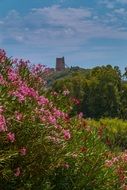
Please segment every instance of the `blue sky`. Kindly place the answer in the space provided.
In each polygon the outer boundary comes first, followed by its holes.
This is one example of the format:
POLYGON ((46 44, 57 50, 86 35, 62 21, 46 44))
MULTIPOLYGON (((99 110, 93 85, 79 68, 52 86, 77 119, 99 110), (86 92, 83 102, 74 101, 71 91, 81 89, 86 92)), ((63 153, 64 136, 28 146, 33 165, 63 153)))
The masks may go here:
POLYGON ((65 61, 68 66, 78 66, 86 68, 90 68, 99 65, 103 65, 110 64, 114 66, 117 65, 123 70, 127 65, 127 0, 0 0, 0 48, 5 49, 9 57, 10 56, 21 58, 28 59, 33 63, 41 63, 46 65, 49 67, 55 67, 55 58, 65 56, 65 61))

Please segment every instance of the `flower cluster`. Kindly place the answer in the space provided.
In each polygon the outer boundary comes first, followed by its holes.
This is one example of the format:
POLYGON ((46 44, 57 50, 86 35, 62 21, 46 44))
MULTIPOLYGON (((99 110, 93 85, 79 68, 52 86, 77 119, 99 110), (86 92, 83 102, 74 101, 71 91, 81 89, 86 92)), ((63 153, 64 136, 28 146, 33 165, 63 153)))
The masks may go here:
POLYGON ((113 156, 112 158, 105 161, 105 166, 110 168, 113 167, 114 167, 114 169, 116 172, 118 177, 121 184, 121 188, 122 190, 126 190, 127 188, 127 184, 126 186, 127 182, 127 152, 125 149, 125 151, 121 153, 117 156, 113 156))
MULTIPOLYGON (((1 106, 0 107, 0 135, 2 136, 3 144, 8 147, 8 151, 10 145, 10 151, 12 151, 12 146, 14 146, 14 151, 17 151, 18 155, 23 159, 27 155, 31 154, 31 148, 27 139, 31 142, 33 137, 32 136, 36 135, 38 126, 44 126, 47 131, 47 137, 44 138, 49 140, 48 141, 57 143, 58 145, 64 141, 68 141, 71 137, 69 126, 69 119, 68 114, 62 111, 56 107, 54 103, 50 99, 46 98, 43 92, 43 89, 45 85, 45 82, 42 75, 46 76, 50 70, 41 64, 37 65, 33 65, 28 66, 29 61, 25 61, 21 59, 7 60, 6 54, 4 50, 0 50, 0 67, 3 67, 0 71, 0 84, 2 87, 0 94, 3 98, 0 102, 1 106), (33 133, 32 135, 30 131, 30 126, 33 133)), ((22 165, 18 164, 13 168, 14 174, 16 177, 20 176, 23 172, 22 165)), ((66 96, 69 92, 69 91, 63 92, 66 96)))

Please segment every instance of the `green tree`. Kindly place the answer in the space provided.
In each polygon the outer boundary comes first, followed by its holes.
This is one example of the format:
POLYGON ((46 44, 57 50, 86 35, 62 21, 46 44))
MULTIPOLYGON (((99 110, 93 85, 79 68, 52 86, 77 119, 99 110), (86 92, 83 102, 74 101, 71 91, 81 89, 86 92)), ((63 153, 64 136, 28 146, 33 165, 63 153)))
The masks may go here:
POLYGON ((88 87, 85 94, 84 99, 82 106, 82 110, 84 113, 86 117, 98 118, 103 117, 114 117, 118 116, 119 113, 119 109, 120 95, 119 91, 121 84, 120 76, 119 76, 118 72, 109 65, 106 66, 98 67, 97 67, 92 70, 89 78, 88 87))

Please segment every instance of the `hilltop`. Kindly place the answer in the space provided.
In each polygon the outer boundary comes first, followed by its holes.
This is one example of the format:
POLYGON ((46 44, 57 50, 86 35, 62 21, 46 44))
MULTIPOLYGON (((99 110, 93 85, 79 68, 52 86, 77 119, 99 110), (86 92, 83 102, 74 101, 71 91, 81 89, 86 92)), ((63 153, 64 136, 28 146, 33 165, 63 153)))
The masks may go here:
POLYGON ((73 76, 74 75, 79 74, 85 76, 86 76, 90 73, 91 69, 79 68, 81 67, 75 66, 77 67, 66 68, 62 71, 56 71, 53 69, 52 69, 50 74, 46 78, 48 85, 49 86, 50 86, 57 80, 68 78, 73 76))

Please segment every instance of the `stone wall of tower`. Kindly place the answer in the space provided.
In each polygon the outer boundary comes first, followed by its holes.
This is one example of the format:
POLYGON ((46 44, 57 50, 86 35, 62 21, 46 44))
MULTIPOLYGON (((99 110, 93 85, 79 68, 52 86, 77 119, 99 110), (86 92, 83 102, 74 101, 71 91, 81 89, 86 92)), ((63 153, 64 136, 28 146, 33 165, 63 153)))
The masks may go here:
POLYGON ((56 58, 56 71, 63 71, 65 68, 65 64, 64 57, 60 58, 56 58))

